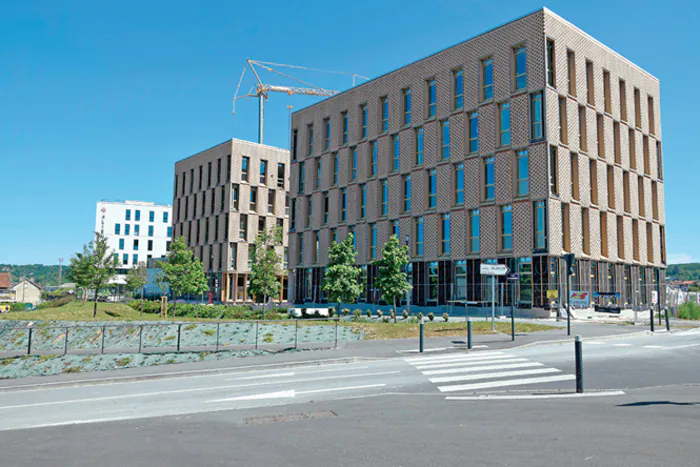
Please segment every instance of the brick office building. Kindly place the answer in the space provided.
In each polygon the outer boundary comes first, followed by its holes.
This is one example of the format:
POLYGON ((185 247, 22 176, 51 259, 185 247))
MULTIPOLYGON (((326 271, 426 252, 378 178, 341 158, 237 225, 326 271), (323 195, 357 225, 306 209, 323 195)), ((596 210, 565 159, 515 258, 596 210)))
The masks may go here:
MULTIPOLYGON (((279 227, 283 228, 283 245, 278 252, 284 259, 286 270, 288 215, 289 151, 270 146, 234 139, 175 163, 173 215, 174 235, 183 237, 203 264, 216 300, 223 302, 243 302, 252 300, 247 291, 248 279, 254 255, 253 246, 258 232, 279 227)), ((281 278, 284 286, 279 299, 286 300, 286 275, 281 278)))
MULTIPOLYGON (((294 113, 292 119, 291 215, 289 236, 292 295, 293 302, 325 302, 320 287, 330 242, 354 231, 365 290, 359 301, 377 304, 379 297, 373 286, 376 269, 371 265, 392 233, 410 244, 411 305, 426 306, 468 301, 490 301, 490 289, 479 274, 480 262, 503 263, 521 275, 515 298, 521 308, 545 307, 547 289, 563 290, 564 274, 563 254, 573 252, 579 259, 571 290, 621 292, 617 303, 624 307, 649 303, 659 269, 662 277, 666 261, 658 79, 545 8, 294 113)), ((503 304, 510 304, 510 293, 504 293, 503 304)))

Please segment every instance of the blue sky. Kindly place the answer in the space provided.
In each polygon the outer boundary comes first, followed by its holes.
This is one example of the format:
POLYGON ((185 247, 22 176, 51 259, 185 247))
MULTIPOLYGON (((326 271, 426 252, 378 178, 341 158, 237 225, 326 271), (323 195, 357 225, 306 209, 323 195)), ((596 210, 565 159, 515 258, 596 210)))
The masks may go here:
MULTIPOLYGON (((231 101, 246 58, 352 72, 372 78, 541 7, 541 2, 492 0, 480 1, 285 2, 142 0, 6 0, 0 12, 0 154, 3 214, 0 230, 0 263, 57 263, 58 256, 68 258, 90 239, 94 225, 95 203, 100 200, 138 199, 171 204, 173 162, 233 137, 255 140, 257 135, 257 101, 239 101, 236 117, 231 115, 231 101)), ((545 5, 661 79, 668 253, 670 262, 700 261, 700 244, 696 240, 700 221, 690 186, 697 182, 700 169, 697 145, 683 143, 698 134, 692 109, 700 108, 697 79, 700 74, 700 54, 693 52, 700 15, 696 2, 678 0, 554 2, 545 5)), ((288 104, 298 109, 314 102, 308 98, 273 95, 267 105, 266 144, 288 147, 288 104)), ((340 90, 350 86, 350 77, 305 73, 301 76, 320 86, 340 90)))

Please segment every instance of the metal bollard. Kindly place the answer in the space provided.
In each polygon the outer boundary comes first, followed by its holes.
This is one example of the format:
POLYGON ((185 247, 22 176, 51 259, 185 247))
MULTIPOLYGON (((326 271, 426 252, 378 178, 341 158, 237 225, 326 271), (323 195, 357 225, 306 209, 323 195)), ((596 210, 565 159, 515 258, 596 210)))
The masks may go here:
POLYGON ((104 350, 105 332, 105 326, 102 326, 101 345, 101 354, 104 354, 104 350))
POLYGON ((219 350, 219 344, 220 326, 220 322, 217 322, 216 337, 216 352, 220 351, 219 350))
POLYGON ((467 348, 468 350, 472 349, 472 322, 471 318, 467 318, 467 348))
POLYGON ((69 329, 71 328, 65 328, 64 343, 64 355, 66 355, 68 351, 68 343, 69 329))
POLYGON ((576 393, 583 393, 583 377, 582 370, 583 372, 582 363, 582 339, 580 335, 575 335, 575 356, 576 378, 576 393))
POLYGON ((422 319, 420 323, 419 340, 419 352, 422 353, 424 352, 424 324, 422 319))
POLYGON ((181 330, 182 324, 178 324, 177 337, 177 352, 181 351, 180 350, 181 344, 181 330))
POLYGON ((27 355, 31 355, 31 348, 32 334, 33 328, 31 327, 29 327, 28 336, 28 342, 27 355))
POLYGON ((258 347, 258 337, 259 325, 259 321, 256 321, 255 336, 255 348, 257 351, 258 347))
POLYGON ((295 320, 295 349, 299 348, 298 347, 298 327, 299 319, 295 320))
POLYGON ((515 341, 515 327, 514 314, 514 310, 511 310, 511 335, 512 341, 515 341))
POLYGON ((654 325, 653 308, 651 308, 650 311, 650 328, 651 332, 655 332, 654 325))
POLYGON ((143 325, 140 325, 139 334, 139 353, 142 353, 142 345, 143 339, 142 341, 143 333, 143 325))
POLYGON ((665 318, 666 330, 669 331, 670 331, 669 312, 668 308, 665 308, 665 318))
POLYGON ((335 334, 335 347, 337 350, 338 346, 338 338, 339 322, 340 317, 336 319, 335 334))

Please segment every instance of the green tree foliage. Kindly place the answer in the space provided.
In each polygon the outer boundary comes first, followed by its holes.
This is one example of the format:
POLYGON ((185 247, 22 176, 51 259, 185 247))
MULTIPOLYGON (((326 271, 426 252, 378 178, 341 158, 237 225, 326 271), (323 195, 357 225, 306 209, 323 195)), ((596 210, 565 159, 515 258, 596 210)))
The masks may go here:
POLYGON ((116 273, 117 261, 112 250, 108 246, 106 238, 100 233, 96 231, 95 236, 95 240, 83 246, 83 251, 75 254, 71 259, 71 276, 76 285, 83 289, 83 302, 86 302, 86 294, 87 290, 94 290, 94 298, 93 317, 96 317, 97 311, 97 301, 100 290, 105 287, 111 277, 116 273))
POLYGON ((248 290, 256 299, 263 298, 263 320, 265 315, 265 310, 269 297, 278 296, 281 288, 280 277, 282 274, 281 263, 281 259, 275 248, 282 246, 282 230, 278 228, 276 229, 259 233, 255 243, 254 254, 255 256, 252 265, 248 290))
POLYGON ((82 252, 77 252, 74 256, 70 258, 70 278, 81 291, 80 297, 84 305, 87 300, 87 293, 91 283, 92 271, 92 257, 93 241, 88 245, 83 245, 83 249, 82 252))
MULTIPOLYGON (((36 283, 45 286, 58 286, 59 265, 27 264, 28 265, 5 264, 0 264, 0 272, 10 272, 13 282, 19 281, 20 278, 27 277, 36 283)), ((62 281, 66 283, 69 276, 70 266, 64 263, 62 271, 62 281)))
POLYGON ((357 253, 353 246, 353 234, 348 234, 344 241, 338 243, 334 242, 328 250, 329 260, 326 269, 322 288, 327 294, 331 302, 337 302, 338 316, 340 316, 341 303, 354 303, 361 293, 361 285, 358 280, 361 270, 355 265, 357 253))
MULTIPOLYGON (((147 282, 147 268, 145 262, 140 262, 129 270, 126 276, 126 289, 135 292, 140 290, 141 294, 141 303, 143 303, 144 287, 147 282)), ((141 310, 141 314, 144 312, 141 310)))
MULTIPOLYGON (((178 237, 172 242, 170 251, 168 256, 168 260, 160 263, 163 280, 168 283, 173 294, 173 299, 188 294, 199 294, 205 292, 208 288, 207 279, 200 261, 186 245, 184 237, 178 237)), ((173 310, 173 317, 175 314, 175 307, 173 310)))
POLYGON ((377 288, 381 291, 382 297, 386 302, 393 304, 393 314, 394 322, 396 322, 396 311, 397 301, 401 299, 412 287, 407 280, 407 275, 405 271, 409 261, 407 246, 401 245, 397 237, 394 234, 385 244, 383 248, 382 258, 374 262, 378 269, 378 276, 375 283, 377 288))
POLYGON ((691 280, 700 281, 700 263, 688 263, 686 264, 674 264, 667 267, 666 273, 666 277, 681 280, 691 280))

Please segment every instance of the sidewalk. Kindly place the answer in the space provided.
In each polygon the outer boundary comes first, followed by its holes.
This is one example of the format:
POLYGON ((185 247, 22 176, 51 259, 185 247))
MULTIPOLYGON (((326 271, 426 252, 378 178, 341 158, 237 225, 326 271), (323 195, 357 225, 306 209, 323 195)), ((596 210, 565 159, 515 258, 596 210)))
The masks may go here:
MULTIPOLYGON (((0 392, 8 390, 33 389, 56 386, 62 387, 86 384, 99 384, 152 379, 186 377, 200 373, 225 372, 240 370, 258 370, 294 366, 348 363, 359 360, 397 358, 417 353, 419 345, 418 338, 405 339, 379 340, 344 343, 337 349, 305 350, 253 357, 203 362, 132 368, 110 371, 68 374, 40 377, 0 380, 0 392)), ((577 333, 585 337, 598 337, 647 331, 647 327, 572 322, 572 336, 566 336, 566 322, 560 323, 547 323, 562 329, 530 333, 516 334, 516 340, 512 342, 510 334, 485 335, 473 335, 474 351, 506 349, 534 343, 570 339, 577 333)), ((466 347, 466 336, 454 336, 426 338, 424 347, 425 351, 463 351, 466 347)))

